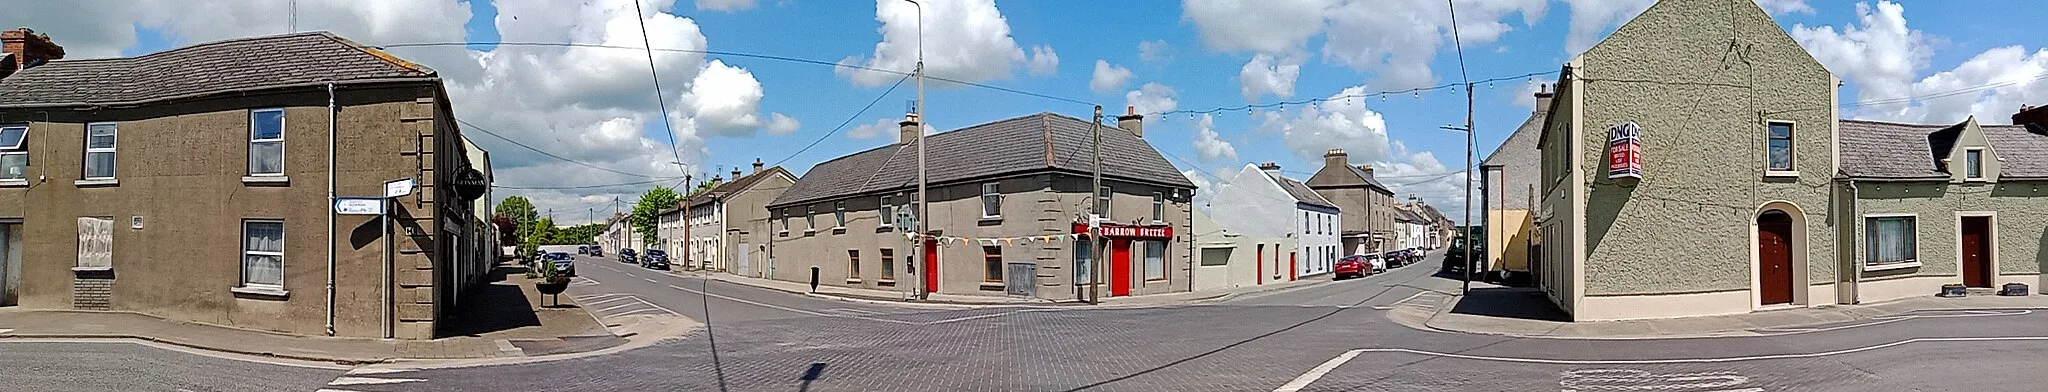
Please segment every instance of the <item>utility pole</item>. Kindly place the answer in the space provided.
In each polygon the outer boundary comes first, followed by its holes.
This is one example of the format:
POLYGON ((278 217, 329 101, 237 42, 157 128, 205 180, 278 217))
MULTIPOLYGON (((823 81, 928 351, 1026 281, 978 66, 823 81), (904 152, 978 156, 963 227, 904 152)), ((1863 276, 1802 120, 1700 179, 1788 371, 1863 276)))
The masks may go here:
MULTIPOLYGON (((917 170, 918 191, 916 206, 916 233, 921 237, 929 231, 927 220, 929 216, 927 207, 928 199, 925 130, 926 119, 924 111, 925 102, 924 95, 925 68, 922 37, 922 4, 915 0, 905 0, 916 6, 918 19, 917 31, 918 39, 918 60, 915 67, 915 75, 917 79, 917 97, 915 110, 918 121, 916 135, 918 169, 917 170)), ((936 274, 931 267, 937 264, 928 259, 933 256, 924 251, 925 243, 931 239, 920 238, 914 251, 922 255, 921 260, 928 264, 923 274, 936 274)), ((931 288, 923 287, 919 292, 919 299, 927 299, 931 288)), ((920 286, 926 281, 921 275, 918 279, 920 286)))
MULTIPOLYGON (((692 239, 691 234, 692 216, 690 211, 690 207, 693 203, 689 200, 691 193, 693 176, 686 172, 684 186, 685 193, 682 199, 683 208, 683 212, 679 222, 683 227, 683 232, 682 245, 686 269, 693 265, 691 249, 691 245, 692 239)), ((699 270, 704 269, 700 267, 699 270)))
POLYGON ((1458 234, 1465 237, 1464 243, 1462 269, 1464 273, 1461 294, 1469 294, 1473 264, 1471 257, 1473 242, 1471 226, 1472 218, 1472 193, 1471 174, 1475 152, 1476 132, 1474 125, 1474 90, 1475 84, 1471 82, 1466 70, 1455 10, 1455 1, 1446 0, 1454 35, 1454 44, 1458 52, 1461 75, 1465 81, 1465 95, 1467 99, 1467 114, 1463 128, 1466 134, 1467 149, 1465 153, 1465 162, 1463 180, 1465 189, 1464 218, 1461 222, 1467 227, 1458 234))
POLYGON ((1088 220, 1090 248, 1090 277, 1089 300, 1091 304, 1099 304, 1100 285, 1102 281, 1103 261, 1101 256, 1103 252, 1100 245, 1101 231, 1098 218, 1108 211, 1100 211, 1102 194, 1101 135, 1102 107, 1098 104, 1094 109, 1092 132, 1092 155, 1093 167, 1091 177, 1090 204, 1088 220))

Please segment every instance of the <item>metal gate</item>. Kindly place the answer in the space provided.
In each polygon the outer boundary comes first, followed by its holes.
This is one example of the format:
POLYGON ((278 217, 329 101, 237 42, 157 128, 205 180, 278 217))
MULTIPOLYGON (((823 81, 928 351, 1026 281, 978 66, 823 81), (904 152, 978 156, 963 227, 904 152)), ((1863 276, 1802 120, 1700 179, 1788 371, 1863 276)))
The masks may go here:
POLYGON ((1035 297, 1035 283, 1036 277, 1035 273, 1036 265, 1029 263, 1009 263, 1004 274, 1007 294, 1012 296, 1035 297))
POLYGON ((744 276, 753 277, 749 261, 750 249, 747 243, 741 243, 738 248, 739 252, 737 262, 737 271, 739 275, 744 276))

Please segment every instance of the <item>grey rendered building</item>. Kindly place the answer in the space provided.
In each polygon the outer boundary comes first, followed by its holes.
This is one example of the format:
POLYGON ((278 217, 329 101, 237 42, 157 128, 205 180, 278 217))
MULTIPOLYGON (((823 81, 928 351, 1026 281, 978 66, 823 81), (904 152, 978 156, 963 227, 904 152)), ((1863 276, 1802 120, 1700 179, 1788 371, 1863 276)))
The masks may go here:
POLYGON ((1836 212, 1831 206, 1833 175, 1840 170, 1835 122, 1837 80, 1752 0, 1670 0, 1658 2, 1564 66, 1539 145, 1542 159, 1538 225, 1544 261, 1537 281, 1550 298, 1579 321, 1742 313, 1776 307, 1821 306, 1845 301, 1834 283, 1850 278, 1837 267, 1836 212), (1633 132, 1640 136, 1640 179, 1628 178, 1628 166, 1613 167, 1610 144, 1633 132))
POLYGON ((1191 290, 1192 184, 1142 138, 1141 116, 1123 115, 1116 126, 1101 125, 1104 199, 1090 190, 1092 123, 1053 113, 1038 113, 926 136, 930 202, 927 237, 914 242, 893 216, 909 213, 917 182, 916 134, 922 128, 914 117, 902 123, 898 142, 819 163, 766 208, 771 215, 769 245, 774 280, 808 281, 815 267, 822 284, 910 292, 921 285, 937 293, 996 296, 1021 294, 1045 300, 1074 300, 1086 294, 1093 249, 1104 249, 1108 262, 1100 291, 1103 296, 1140 295, 1191 290), (1093 203, 1106 207, 1105 238, 1087 239, 1085 218, 1093 203), (1012 264, 1029 271, 1030 276, 1012 276, 1012 264))
POLYGON ((1326 151, 1324 165, 1304 183, 1315 192, 1337 206, 1341 212, 1341 255, 1346 256, 1391 250, 1395 243, 1397 214, 1393 209, 1397 202, 1392 191, 1373 177, 1373 168, 1369 165, 1350 166, 1347 153, 1339 148, 1326 151))
MULTIPOLYGON (((767 246, 771 235, 767 205, 791 187, 798 178, 780 166, 764 168, 764 164, 757 160, 752 167, 752 171, 745 173, 736 168, 731 172, 732 179, 683 201, 690 206, 687 248, 671 250, 677 252, 673 258, 689 266, 753 277, 766 277, 772 270, 766 262, 767 246)), ((667 211, 663 215, 680 215, 684 210, 678 208, 667 211)))
POLYGON ((0 274, 7 285, 0 307, 129 311, 175 320, 293 334, 433 339, 468 286, 493 262, 471 195, 458 195, 456 184, 488 186, 467 151, 439 76, 430 69, 326 33, 301 33, 204 43, 136 57, 66 60, 49 37, 23 30, 0 32, 16 70, 0 78, 0 238, 0 274), (344 196, 383 196, 386 180, 416 178, 417 190, 393 200, 395 252, 386 263, 376 215, 334 215, 328 192, 344 196))

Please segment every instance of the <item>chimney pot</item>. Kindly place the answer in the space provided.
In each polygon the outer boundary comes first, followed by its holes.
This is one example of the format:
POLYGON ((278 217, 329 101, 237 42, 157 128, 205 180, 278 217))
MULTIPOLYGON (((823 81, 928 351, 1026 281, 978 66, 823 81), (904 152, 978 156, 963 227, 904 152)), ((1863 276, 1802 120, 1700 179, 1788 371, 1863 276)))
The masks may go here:
POLYGON ((1136 113, 1134 106, 1127 105, 1126 110, 1126 114, 1116 118, 1118 128, 1129 131, 1142 138, 1143 136, 1142 122, 1143 116, 1136 113))
POLYGON ((1277 163, 1273 162, 1264 162, 1259 164, 1259 168, 1264 171, 1275 172, 1279 171, 1280 167, 1277 163))
POLYGON ((732 170, 730 174, 731 174, 732 178, 736 179, 742 176, 742 171, 743 170, 736 168, 732 170))
POLYGON ((761 172, 764 168, 764 164, 758 157, 752 165, 753 173, 757 173, 761 172))

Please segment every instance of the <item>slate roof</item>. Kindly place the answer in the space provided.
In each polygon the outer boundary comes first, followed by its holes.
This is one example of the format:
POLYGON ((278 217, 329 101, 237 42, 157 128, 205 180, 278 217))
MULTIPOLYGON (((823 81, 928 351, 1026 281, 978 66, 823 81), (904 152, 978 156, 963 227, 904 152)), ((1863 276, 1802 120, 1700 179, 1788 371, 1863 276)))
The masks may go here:
POLYGON ((1531 206, 1531 190, 1539 183, 1541 157, 1538 146, 1549 111, 1548 99, 1541 99, 1536 109, 1523 124, 1482 161, 1481 167, 1499 167, 1498 179, 1488 179, 1484 186, 1491 187, 1497 186, 1501 189, 1486 189, 1486 195, 1497 200, 1489 203, 1494 208, 1533 210, 1535 206, 1531 206))
POLYGON ((796 177, 780 166, 776 166, 728 180, 706 191, 685 199, 673 207, 662 210, 661 215, 680 210, 683 204, 688 204, 692 206, 701 206, 727 197, 746 189, 763 180, 774 176, 778 174, 796 177))
POLYGON ((1336 209, 1338 207, 1302 182, 1269 172, 1261 172, 1270 178, 1290 195, 1296 202, 1336 209))
POLYGON ((1326 165, 1311 176, 1308 182, 1313 183, 1312 188, 1340 188, 1364 186, 1390 192, 1392 190, 1376 180, 1374 176, 1355 166, 1347 165, 1335 168, 1326 165))
MULTIPOLYGON (((1900 123, 1860 120, 1843 120, 1839 122, 1842 171, 1851 178, 1905 180, 1943 180, 1951 177, 1938 163, 1953 146, 1966 123, 1946 125, 1900 123)), ((2001 159, 2001 176, 2015 178, 2048 178, 2048 135, 2031 131, 2025 126, 1979 124, 1992 148, 2001 159)))
MULTIPOLYGON (((1087 120, 1047 112, 996 121, 926 136, 928 182, 934 184, 1020 173, 1053 170, 1081 173, 1091 172, 1091 124, 1087 120)), ((793 186, 769 206, 777 206, 914 187, 916 183, 916 146, 915 142, 891 144, 844 156, 819 164, 806 173, 793 186)), ((1102 167, 1105 178, 1193 189, 1194 185, 1145 140, 1130 132, 1105 124, 1102 128, 1102 167)))
POLYGON ((326 32, 303 33, 246 38, 200 44, 136 57, 93 59, 55 60, 41 66, 26 69, 0 80, 0 107, 41 106, 126 105, 204 94, 327 82, 433 78, 434 70, 396 58, 381 51, 365 47, 326 32))

